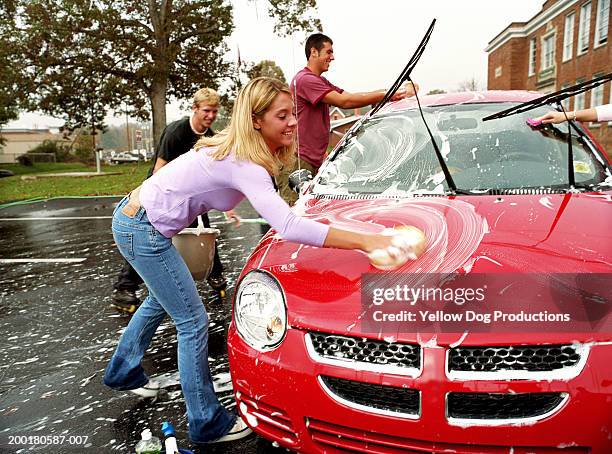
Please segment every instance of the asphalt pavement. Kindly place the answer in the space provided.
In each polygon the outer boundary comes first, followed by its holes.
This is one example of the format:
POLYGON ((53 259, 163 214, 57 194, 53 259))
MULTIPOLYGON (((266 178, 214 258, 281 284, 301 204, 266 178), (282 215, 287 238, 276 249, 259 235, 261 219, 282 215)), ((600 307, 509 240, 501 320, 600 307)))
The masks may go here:
MULTIPOLYGON (((162 421, 170 421, 176 429, 179 447, 190 449, 197 453, 263 453, 286 452, 255 436, 245 440, 199 448, 188 441, 184 401, 181 393, 176 360, 176 331, 170 318, 166 318, 158 330, 144 359, 143 366, 150 376, 162 382, 162 391, 155 401, 112 390, 102 384, 103 371, 129 319, 110 308, 112 285, 123 262, 114 244, 110 227, 112 211, 119 198, 77 198, 46 201, 0 209, 0 331, 3 341, 0 350, 0 453, 132 453, 143 429, 149 428, 160 438, 162 421)), ((262 235, 262 225, 246 223, 237 229, 226 223, 221 213, 211 212, 211 224, 221 230, 220 254, 230 286, 226 300, 220 303, 205 282, 198 282, 198 288, 210 316, 209 363, 221 401, 229 408, 234 407, 227 356, 226 335, 231 316, 231 297, 234 284, 247 257, 262 235)), ((257 214, 247 202, 236 209, 243 218, 256 218, 257 214)))

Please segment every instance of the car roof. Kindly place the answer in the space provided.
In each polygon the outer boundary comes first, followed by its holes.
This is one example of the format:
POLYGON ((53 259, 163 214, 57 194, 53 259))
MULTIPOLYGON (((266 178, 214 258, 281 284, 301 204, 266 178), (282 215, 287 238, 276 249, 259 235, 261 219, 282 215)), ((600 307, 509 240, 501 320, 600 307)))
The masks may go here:
MULTIPOLYGON (((532 91, 512 90, 491 90, 489 91, 467 92, 459 92, 419 96, 419 101, 422 106, 434 106, 458 104, 469 103, 497 103, 504 102, 523 103, 537 98, 544 95, 541 93, 532 91)), ((415 97, 410 97, 403 100, 387 104, 381 111, 387 113, 417 107, 417 102, 415 97)))

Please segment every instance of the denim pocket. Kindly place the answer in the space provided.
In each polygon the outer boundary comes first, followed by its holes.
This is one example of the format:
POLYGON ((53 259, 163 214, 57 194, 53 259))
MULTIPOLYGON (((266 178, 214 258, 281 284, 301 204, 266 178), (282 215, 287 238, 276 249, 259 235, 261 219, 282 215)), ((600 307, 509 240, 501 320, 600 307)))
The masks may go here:
POLYGON ((113 217, 114 217, 116 213, 124 204, 124 201, 126 204, 129 200, 129 198, 128 196, 124 196, 116 205, 113 210, 113 217))
POLYGON ((113 236, 116 244, 120 252, 124 258, 130 261, 134 259, 133 233, 129 232, 124 232, 113 230, 113 236))

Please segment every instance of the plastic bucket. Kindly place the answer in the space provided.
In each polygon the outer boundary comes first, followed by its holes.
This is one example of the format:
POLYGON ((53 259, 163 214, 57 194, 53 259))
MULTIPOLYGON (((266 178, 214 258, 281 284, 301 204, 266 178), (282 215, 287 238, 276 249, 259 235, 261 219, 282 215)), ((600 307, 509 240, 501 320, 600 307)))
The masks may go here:
POLYGON ((215 248, 215 239, 220 233, 219 229, 209 228, 204 228, 201 223, 198 228, 187 228, 180 232, 172 238, 173 244, 181 255, 188 267, 194 279, 199 280, 205 279, 208 275, 212 267, 215 248))

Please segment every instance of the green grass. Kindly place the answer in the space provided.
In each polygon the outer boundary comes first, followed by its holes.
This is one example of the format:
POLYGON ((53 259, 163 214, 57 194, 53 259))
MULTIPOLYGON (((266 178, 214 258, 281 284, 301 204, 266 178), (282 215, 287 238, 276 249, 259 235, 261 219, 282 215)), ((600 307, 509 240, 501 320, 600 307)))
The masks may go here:
POLYGON ((15 173, 16 176, 0 178, 0 203, 4 203, 35 198, 50 198, 55 197, 80 196, 124 195, 136 187, 143 181, 150 166, 150 162, 138 164, 123 164, 111 166, 102 166, 102 172, 112 172, 117 174, 100 176, 66 177, 52 177, 34 178, 37 174, 71 172, 95 172, 96 168, 80 163, 37 163, 31 167, 23 166, 16 164, 1 164, 0 168, 10 170, 15 173))
MULTIPOLYGON (((0 168, 12 171, 16 175, 21 175, 41 173, 77 172, 78 171, 92 171, 92 168, 83 163, 78 162, 62 163, 49 163, 45 162, 43 163, 35 163, 31 166, 26 166, 18 164, 0 164, 0 168)), ((95 171, 94 167, 93 171, 95 171)))

